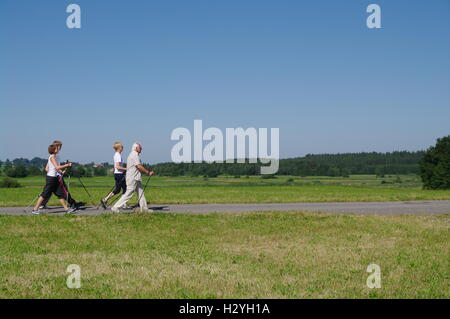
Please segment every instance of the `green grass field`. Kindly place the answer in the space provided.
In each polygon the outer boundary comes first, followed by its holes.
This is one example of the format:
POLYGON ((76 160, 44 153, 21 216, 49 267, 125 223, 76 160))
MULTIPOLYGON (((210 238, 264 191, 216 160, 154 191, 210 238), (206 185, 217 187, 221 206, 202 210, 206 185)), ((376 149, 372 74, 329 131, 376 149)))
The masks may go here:
MULTIPOLYGON (((108 214, 97 216, 0 216, 0 298, 449 298, 449 235, 450 215, 435 216, 401 215, 396 216, 336 215, 302 212, 265 212, 234 214, 108 214), (380 265, 382 273, 382 289, 370 289, 366 286, 367 266, 373 263, 380 265), (66 288, 66 269, 69 264, 78 264, 81 268, 82 287, 77 289, 66 288)), ((396 176, 381 178, 367 175, 344 178, 318 177, 279 177, 275 179, 218 177, 209 179, 184 177, 153 177, 145 194, 152 204, 199 203, 251 203, 353 201, 389 201, 450 199, 450 191, 424 191, 417 176, 401 176, 402 183, 394 183, 396 176)), ((15 189, 0 188, 0 206, 26 206, 42 190, 44 177, 18 179, 23 187, 15 189)), ((114 184, 111 176, 82 179, 97 202, 114 184)), ((77 200, 89 201, 78 180, 71 178, 70 189, 77 200)), ((58 204, 54 197, 51 204, 58 204)))
POLYGON ((96 216, 0 216, 0 298, 449 298, 449 234, 450 216, 387 216, 333 215, 303 212, 265 212, 238 214, 115 214, 96 216), (77 263, 81 268, 81 289, 66 288, 66 266, 77 263), (368 265, 373 263, 381 267, 381 289, 369 289, 366 285, 368 265))
MULTIPOLYGON (((423 190, 419 178, 412 175, 401 176, 402 183, 394 183, 396 176, 377 178, 372 175, 355 175, 348 178, 316 177, 298 177, 282 176, 275 179, 263 179, 254 176, 247 178, 218 177, 209 179, 190 177, 154 177, 150 182, 146 192, 146 198, 153 204, 245 203, 320 202, 367 201, 398 201, 421 200, 435 200, 450 199, 450 191, 439 191, 423 190), (290 177, 294 181, 289 181, 290 177)), ((0 206, 4 207, 13 206, 26 206, 41 192, 44 182, 44 177, 30 177, 18 180, 24 187, 13 189, 0 188, 0 206)), ((106 195, 113 185, 113 177, 96 177, 94 178, 82 178, 83 182, 96 202, 106 195)), ((76 199, 88 202, 88 197, 76 178, 72 178, 70 182, 70 191, 76 199)), ((57 200, 53 198, 51 204, 57 204, 57 200)))

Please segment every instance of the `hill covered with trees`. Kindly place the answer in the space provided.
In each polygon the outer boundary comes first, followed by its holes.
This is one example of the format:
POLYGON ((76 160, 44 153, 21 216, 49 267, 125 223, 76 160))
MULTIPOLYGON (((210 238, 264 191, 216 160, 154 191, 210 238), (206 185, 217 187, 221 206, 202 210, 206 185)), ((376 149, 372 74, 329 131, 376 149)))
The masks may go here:
MULTIPOLYGON (((419 163, 425 153, 421 151, 414 152, 400 151, 399 152, 383 153, 374 152, 309 155, 303 157, 284 159, 280 160, 278 175, 313 176, 347 176, 350 174, 376 174, 380 176, 387 174, 419 174, 419 163)), ((146 165, 160 175, 174 176, 183 175, 204 176, 213 177, 219 175, 260 175, 260 163, 247 163, 178 163, 162 163, 154 165, 146 165)))

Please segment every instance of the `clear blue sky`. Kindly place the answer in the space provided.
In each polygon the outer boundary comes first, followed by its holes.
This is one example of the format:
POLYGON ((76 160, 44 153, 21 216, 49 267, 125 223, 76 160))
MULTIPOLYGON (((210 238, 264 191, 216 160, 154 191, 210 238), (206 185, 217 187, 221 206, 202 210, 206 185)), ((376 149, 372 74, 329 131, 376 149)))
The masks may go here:
POLYGON ((118 139, 126 144, 126 154, 133 140, 143 141, 143 160, 151 163, 170 160, 170 151, 175 142, 170 140, 171 131, 177 127, 193 128, 193 119, 202 119, 205 127, 280 127, 281 158, 300 156, 310 153, 410 150, 424 149, 435 143, 435 138, 450 134, 450 0, 419 1, 297 0, 182 0, 135 1, 65 0, 45 1, 0 0, 0 159, 20 157, 46 157, 46 147, 54 138, 64 141, 63 158, 81 162, 112 161, 112 143, 118 139), (366 6, 375 2, 382 7, 382 29, 375 30, 366 28, 366 6), (82 10, 82 29, 73 31, 66 27, 66 5, 78 3, 82 10))

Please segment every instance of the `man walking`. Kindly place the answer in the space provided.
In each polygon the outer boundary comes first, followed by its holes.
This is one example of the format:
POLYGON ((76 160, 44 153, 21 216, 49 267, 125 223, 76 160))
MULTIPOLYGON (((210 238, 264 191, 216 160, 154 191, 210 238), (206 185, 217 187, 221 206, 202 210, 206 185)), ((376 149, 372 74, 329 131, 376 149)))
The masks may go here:
POLYGON ((140 143, 137 142, 133 144, 131 152, 128 157, 127 160, 126 187, 126 191, 112 208, 112 212, 120 212, 119 209, 125 205, 131 198, 134 192, 136 192, 138 197, 139 205, 141 212, 150 212, 153 211, 148 209, 143 187, 142 183, 141 172, 151 177, 154 173, 153 171, 149 171, 142 166, 141 160, 139 155, 142 151, 142 147, 140 143))

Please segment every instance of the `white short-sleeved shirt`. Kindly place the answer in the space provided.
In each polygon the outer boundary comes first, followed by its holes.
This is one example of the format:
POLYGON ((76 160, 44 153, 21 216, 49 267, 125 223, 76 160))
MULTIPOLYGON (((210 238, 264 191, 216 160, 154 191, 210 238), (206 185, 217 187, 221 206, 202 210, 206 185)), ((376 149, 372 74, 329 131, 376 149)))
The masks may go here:
MULTIPOLYGON (((60 176, 59 175, 59 174, 52 162, 51 159, 54 155, 50 155, 48 159, 47 167, 48 169, 47 176, 54 177, 60 176)), ((56 160, 56 157, 55 158, 56 160)))
POLYGON ((123 170, 119 170, 116 168, 116 164, 118 163, 120 164, 118 165, 123 167, 123 162, 121 154, 122 153, 116 152, 114 155, 113 159, 114 163, 114 174, 123 174, 124 171, 123 170))
POLYGON ((132 182, 135 181, 141 181, 141 173, 137 168, 136 166, 141 164, 141 159, 140 161, 139 153, 135 151, 132 151, 129 155, 127 159, 127 172, 126 176, 127 184, 132 182))

